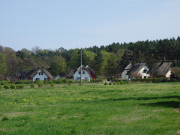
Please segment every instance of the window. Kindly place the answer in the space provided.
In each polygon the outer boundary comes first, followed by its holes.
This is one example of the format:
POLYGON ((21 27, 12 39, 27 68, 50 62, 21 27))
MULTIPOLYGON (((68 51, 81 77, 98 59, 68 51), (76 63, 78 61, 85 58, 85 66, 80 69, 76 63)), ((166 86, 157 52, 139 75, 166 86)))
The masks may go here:
POLYGON ((40 80, 40 78, 36 78, 35 80, 40 80))
POLYGON ((41 75, 41 73, 38 74, 41 75))
POLYGON ((40 74, 43 75, 43 73, 40 74))
POLYGON ((147 69, 145 69, 144 68, 143 73, 147 73, 147 69))
POLYGON ((146 76, 143 77, 146 78, 146 76))
POLYGON ((85 74, 85 71, 83 71, 83 74, 85 74))
POLYGON ((80 74, 81 74, 80 70, 79 73, 80 74))

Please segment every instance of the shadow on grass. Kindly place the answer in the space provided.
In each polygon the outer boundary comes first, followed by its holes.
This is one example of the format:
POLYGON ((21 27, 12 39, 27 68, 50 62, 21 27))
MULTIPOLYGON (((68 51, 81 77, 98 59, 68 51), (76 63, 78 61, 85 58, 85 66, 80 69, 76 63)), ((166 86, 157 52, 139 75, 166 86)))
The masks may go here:
POLYGON ((125 98, 111 99, 112 98, 103 100, 101 101, 116 101, 129 100, 147 100, 160 99, 165 99, 176 98, 180 99, 180 96, 166 96, 162 97, 133 97, 125 98))
POLYGON ((180 102, 176 101, 164 101, 160 102, 153 103, 139 104, 142 105, 152 107, 160 107, 173 108, 180 108, 180 102))
MULTIPOLYGON (((94 102, 99 102, 114 101, 118 101, 133 100, 146 100, 144 101, 151 100, 166 99, 168 100, 169 99, 175 98, 180 100, 180 96, 165 96, 163 97, 137 97, 123 98, 113 99, 113 98, 102 100, 97 100, 94 102)), ((151 103, 144 103, 140 104, 140 105, 152 107, 158 107, 163 106, 161 107, 176 108, 180 108, 180 101, 159 101, 161 102, 151 103)))

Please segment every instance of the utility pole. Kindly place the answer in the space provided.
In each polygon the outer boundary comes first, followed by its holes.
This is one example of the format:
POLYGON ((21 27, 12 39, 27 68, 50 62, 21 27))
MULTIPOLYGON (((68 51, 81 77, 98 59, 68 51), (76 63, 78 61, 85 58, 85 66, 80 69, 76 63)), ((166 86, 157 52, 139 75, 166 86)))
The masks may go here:
POLYGON ((82 85, 82 47, 81 50, 81 62, 80 69, 81 75, 80 73, 81 77, 80 75, 81 81, 81 87, 82 85))

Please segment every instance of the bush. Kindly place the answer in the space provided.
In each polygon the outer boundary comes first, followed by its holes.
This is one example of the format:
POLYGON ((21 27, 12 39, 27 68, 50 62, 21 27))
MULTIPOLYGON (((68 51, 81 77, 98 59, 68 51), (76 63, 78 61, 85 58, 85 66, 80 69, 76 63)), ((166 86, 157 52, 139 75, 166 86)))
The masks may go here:
POLYGON ((3 121, 9 120, 8 117, 4 117, 0 120, 3 121))
POLYGON ((74 81, 70 79, 68 80, 67 81, 68 85, 70 86, 73 82, 74 81))
POLYGON ((10 86, 11 89, 16 89, 16 85, 13 84, 11 85, 10 86))
POLYGON ((43 87, 43 81, 37 81, 38 88, 39 87, 43 87))
POLYGON ((113 85, 116 85, 118 83, 114 82, 113 85))
POLYGON ((8 81, 1 81, 1 85, 5 85, 8 84, 8 81))
POLYGON ((51 84, 50 82, 51 87, 54 87, 55 85, 56 84, 52 82, 51 84))
POLYGON ((111 81, 109 84, 110 85, 112 85, 111 81))
POLYGON ((16 81, 15 84, 33 84, 33 81, 27 80, 23 80, 19 81, 16 81))
POLYGON ((107 82, 105 82, 104 85, 107 85, 107 82))
POLYGON ((31 83, 30 88, 34 88, 35 86, 36 85, 32 84, 31 83))
POLYGON ((24 85, 22 84, 18 85, 16 85, 16 89, 23 89, 24 87, 24 85))
POLYGON ((11 87, 8 85, 4 85, 5 90, 6 89, 9 89, 11 87))

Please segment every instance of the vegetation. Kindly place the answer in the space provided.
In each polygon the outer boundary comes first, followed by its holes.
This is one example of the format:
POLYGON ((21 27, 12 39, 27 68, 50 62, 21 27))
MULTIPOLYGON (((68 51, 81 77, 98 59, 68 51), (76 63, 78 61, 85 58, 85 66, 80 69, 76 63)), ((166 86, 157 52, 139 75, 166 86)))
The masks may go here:
POLYGON ((173 82, 163 83, 143 83, 116 85, 99 85, 77 86, 67 86, 43 88, 39 87, 26 89, 0 89, 0 134, 4 134, 11 135, 15 134, 22 135, 37 135, 41 134, 46 135, 52 134, 54 135, 67 134, 74 135, 72 134, 82 135, 87 134, 91 135, 98 134, 105 134, 140 135, 174 135, 180 132, 179 125, 180 121, 179 116, 180 110, 179 106, 180 94, 180 83, 173 82))
MULTIPOLYGON (((150 41, 140 41, 133 43, 132 42, 128 43, 113 43, 109 45, 105 46, 103 45, 99 47, 95 46, 87 48, 83 48, 83 65, 87 64, 94 69, 95 69, 97 76, 107 77, 109 78, 121 72, 126 65, 131 61, 133 63, 146 62, 150 68, 154 62, 161 61, 164 56, 169 60, 173 60, 173 67, 179 67, 180 65, 180 37, 176 38, 167 39, 150 41)), ((45 49, 43 50, 38 47, 36 47, 31 50, 23 49, 18 51, 14 51, 13 49, 6 47, 0 46, 0 80, 4 80, 13 79, 14 75, 15 75, 20 71, 31 70, 35 68, 41 67, 45 67, 49 71, 50 71, 52 75, 57 76, 58 74, 65 75, 73 69, 79 67, 80 59, 80 49, 73 49, 67 50, 61 47, 56 50, 49 50, 45 49)), ((178 74, 175 74, 175 78, 177 76, 179 79, 179 69, 175 68, 174 71, 178 71, 178 74)))

